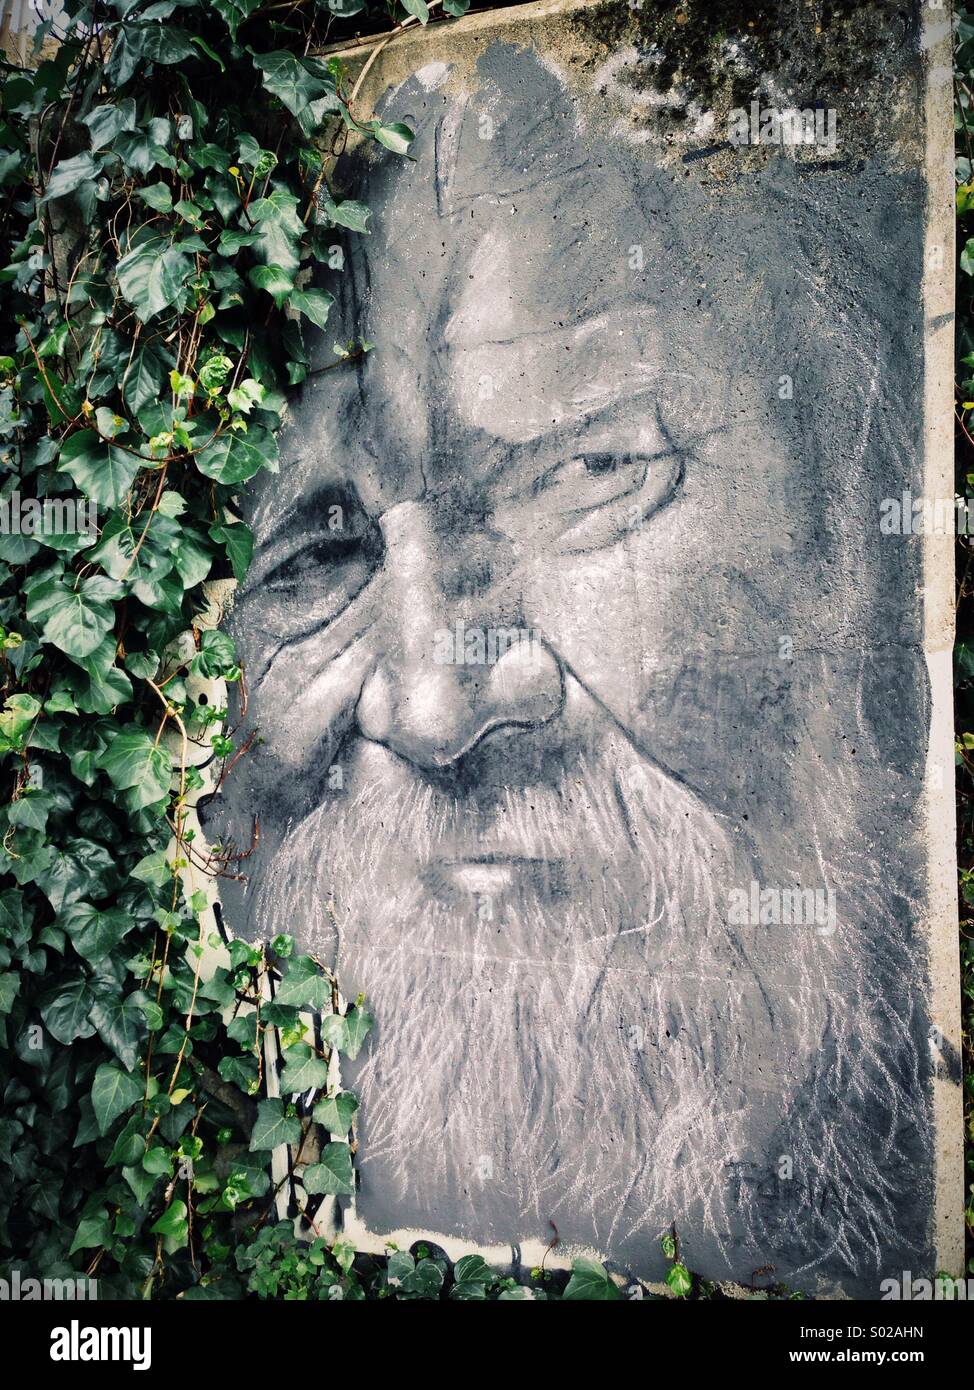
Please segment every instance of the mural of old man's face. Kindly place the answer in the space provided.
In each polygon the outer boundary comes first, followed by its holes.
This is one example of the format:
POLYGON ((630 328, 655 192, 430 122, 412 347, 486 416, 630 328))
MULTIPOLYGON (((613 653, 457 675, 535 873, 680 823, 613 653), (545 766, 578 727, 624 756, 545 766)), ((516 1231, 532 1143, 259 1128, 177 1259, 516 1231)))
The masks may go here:
POLYGON ((255 562, 232 615, 261 744, 243 761, 208 815, 244 844, 256 809, 261 844, 223 900, 233 930, 257 938, 285 930, 334 966, 345 996, 366 993, 377 1027, 347 1081, 360 1093, 358 1218, 379 1235, 405 1227, 488 1246, 560 1239, 656 1270, 660 1232, 675 1222, 696 1268, 742 1278, 768 1262, 800 1284, 872 1282, 887 1260, 922 1259, 929 1239, 915 1177, 929 1142, 923 1060, 927 1041, 913 937, 922 866, 910 819, 922 790, 926 678, 916 644, 918 551, 877 545, 878 500, 919 468, 915 441, 898 433, 918 386, 896 349, 920 306, 871 291, 891 262, 917 298, 920 272, 917 191, 877 160, 853 185, 841 168, 817 170, 814 201, 796 197, 808 167, 783 157, 717 189, 697 167, 632 136, 599 101, 613 74, 565 75, 519 43, 487 42, 465 71, 434 62, 388 93, 380 111, 415 128, 414 163, 381 153, 343 160, 337 183, 373 207, 370 235, 335 233, 344 264, 323 281, 339 299, 287 416, 280 471, 254 494, 255 562), (337 368, 333 343, 375 344, 337 368), (881 181, 884 218, 861 190, 881 181))

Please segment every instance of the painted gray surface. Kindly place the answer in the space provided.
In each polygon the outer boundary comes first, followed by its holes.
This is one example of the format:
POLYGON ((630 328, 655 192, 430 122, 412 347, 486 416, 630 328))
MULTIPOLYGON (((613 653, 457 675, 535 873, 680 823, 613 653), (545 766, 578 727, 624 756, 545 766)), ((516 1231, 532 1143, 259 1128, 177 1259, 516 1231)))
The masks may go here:
MULTIPOLYGON (((922 621, 922 540, 879 536, 879 502, 907 488, 922 494, 923 127, 862 159, 754 158, 714 184, 706 146, 666 159, 599 117, 590 82, 516 42, 481 42, 472 71, 428 67, 386 95, 381 112, 416 128, 415 159, 346 160, 338 180, 375 208, 371 237, 348 236, 337 318, 315 348, 314 366, 333 362, 332 342, 368 337, 377 347, 357 364, 310 377, 291 405, 281 477, 266 480, 251 509, 259 553, 233 616, 263 745, 241 764, 208 820, 246 842, 253 808, 263 831, 246 891, 228 884, 224 907, 234 929, 254 938, 288 930, 335 965, 347 996, 364 990, 379 1023, 348 1082, 361 1092, 359 1216, 377 1233, 408 1227, 493 1245, 561 1235, 649 1276, 661 1272, 658 1235, 675 1220, 690 1264, 708 1276, 744 1279, 766 1264, 798 1288, 837 1287, 875 1298, 880 1277, 930 1269, 933 1172, 925 966, 923 780, 929 718, 922 621), (752 883, 835 892, 836 925, 741 925, 728 919, 732 892, 752 883), (532 634, 493 664, 444 664, 443 635, 456 626, 532 634), (781 375, 794 378, 794 399, 778 399, 781 375)), ((916 34, 889 56, 888 87, 918 100, 916 34)))

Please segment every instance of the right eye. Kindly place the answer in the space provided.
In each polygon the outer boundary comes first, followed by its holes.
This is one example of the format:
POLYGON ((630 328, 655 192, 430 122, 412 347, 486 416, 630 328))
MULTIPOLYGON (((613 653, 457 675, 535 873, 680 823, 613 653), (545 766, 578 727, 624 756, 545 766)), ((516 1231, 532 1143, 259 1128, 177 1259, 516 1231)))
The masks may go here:
POLYGON ((268 567, 263 577, 253 576, 251 581, 276 590, 293 589, 317 580, 338 577, 346 565, 371 563, 381 545, 380 534, 375 524, 352 491, 328 488, 307 502, 290 527, 271 550, 268 567))
POLYGON ((366 536, 362 534, 357 536, 332 536, 315 539, 300 547, 275 567, 263 582, 270 586, 282 587, 298 584, 318 574, 324 569, 340 564, 353 557, 365 546, 366 536))

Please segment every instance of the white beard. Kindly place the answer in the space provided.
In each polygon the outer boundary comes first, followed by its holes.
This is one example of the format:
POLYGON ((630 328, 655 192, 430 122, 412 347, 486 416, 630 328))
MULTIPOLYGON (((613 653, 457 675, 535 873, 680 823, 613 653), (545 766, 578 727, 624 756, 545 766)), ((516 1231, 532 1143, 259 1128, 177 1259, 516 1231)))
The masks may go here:
POLYGON ((729 889, 748 883, 750 872, 713 815, 693 793, 638 754, 625 737, 605 723, 558 780, 508 788, 489 811, 428 784, 379 746, 357 742, 347 788, 306 817, 289 836, 260 883, 257 913, 265 934, 288 931, 333 965, 346 996, 364 992, 378 1023, 367 1051, 345 1079, 360 1093, 360 1210, 383 1229, 407 1225, 494 1242, 549 1238, 552 1220, 566 1239, 620 1249, 690 1215, 718 1235, 730 1229, 731 1164, 759 1163, 786 1099, 806 1076, 820 1012, 814 991, 797 982, 793 958, 787 1001, 779 996, 774 950, 754 950, 755 929, 726 926, 729 889), (524 887, 499 895, 488 918, 469 893, 432 894, 419 866, 475 844, 487 855, 517 852, 541 862, 542 894, 524 887))

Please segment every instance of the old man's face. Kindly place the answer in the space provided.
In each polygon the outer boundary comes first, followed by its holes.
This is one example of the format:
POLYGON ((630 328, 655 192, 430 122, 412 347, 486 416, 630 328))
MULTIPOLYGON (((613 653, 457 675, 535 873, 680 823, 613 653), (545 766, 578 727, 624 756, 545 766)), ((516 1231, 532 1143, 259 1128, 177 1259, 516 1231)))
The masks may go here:
MULTIPOLYGON (((507 92, 507 126, 483 140, 480 104, 433 80, 411 84, 398 103, 417 128, 417 164, 373 169, 365 189, 375 212, 374 235, 356 241, 338 285, 341 322, 321 340, 282 437, 283 472, 263 485, 249 518, 256 532, 256 560, 232 619, 246 664, 251 713, 264 739, 238 784, 261 812, 262 837, 245 896, 229 902, 233 927, 263 937, 285 930, 334 963, 345 994, 365 992, 378 1021, 372 1048, 352 1079, 362 1095, 362 1201, 374 1229, 411 1226, 498 1242, 549 1236, 551 1220, 575 1239, 625 1249, 673 1218, 674 1201, 726 1222, 727 1163, 758 1153, 793 1078, 770 1064, 772 1038, 789 1020, 752 933, 726 924, 727 893, 752 873, 738 830, 671 770, 654 744, 652 698, 659 663, 697 602, 687 583, 697 549, 719 551, 701 458, 713 456, 716 431, 706 337, 682 318, 688 270, 626 181, 626 158, 605 166, 599 206, 592 205, 573 120, 559 84, 545 72, 545 110, 517 104, 518 68, 535 60, 505 51, 493 65, 491 82, 507 92), (374 341, 376 347, 331 371, 334 340, 374 341), (661 291, 680 282, 675 310, 661 291)), ((656 190, 660 206, 677 195, 664 179, 656 190)))

